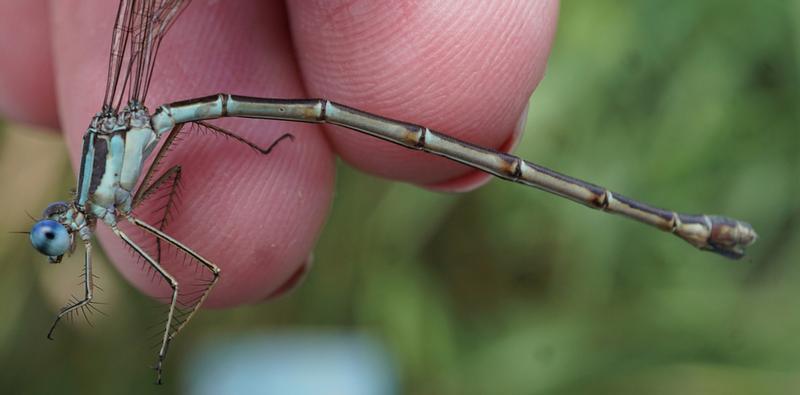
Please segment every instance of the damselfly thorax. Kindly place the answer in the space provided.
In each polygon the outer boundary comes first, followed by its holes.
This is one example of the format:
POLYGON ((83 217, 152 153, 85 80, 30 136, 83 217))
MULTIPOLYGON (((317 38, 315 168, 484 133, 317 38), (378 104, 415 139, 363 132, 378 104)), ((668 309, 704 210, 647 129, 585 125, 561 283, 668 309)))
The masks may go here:
POLYGON ((134 190, 139 180, 144 162, 158 144, 159 136, 153 131, 147 109, 138 103, 133 102, 120 112, 101 112, 94 117, 84 137, 77 194, 75 202, 76 209, 89 213, 94 217, 101 220, 110 226, 116 225, 117 219, 130 214, 134 197, 134 190))

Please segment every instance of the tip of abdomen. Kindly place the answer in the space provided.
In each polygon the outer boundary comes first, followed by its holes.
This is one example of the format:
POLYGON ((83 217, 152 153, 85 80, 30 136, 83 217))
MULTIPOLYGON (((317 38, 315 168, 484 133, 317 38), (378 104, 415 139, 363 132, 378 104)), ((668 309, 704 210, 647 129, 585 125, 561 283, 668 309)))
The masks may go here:
POLYGON ((711 251, 732 259, 739 259, 745 256, 745 250, 757 240, 757 234, 751 225, 745 222, 726 217, 705 215, 695 216, 680 215, 680 223, 673 232, 688 242, 703 250, 711 251))

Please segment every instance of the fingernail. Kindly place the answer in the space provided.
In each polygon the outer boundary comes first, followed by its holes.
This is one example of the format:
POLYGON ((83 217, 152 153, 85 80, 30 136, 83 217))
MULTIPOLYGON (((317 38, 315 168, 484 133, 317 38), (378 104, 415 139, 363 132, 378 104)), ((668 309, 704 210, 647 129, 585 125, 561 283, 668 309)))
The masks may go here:
POLYGON ((528 121, 528 117, 530 106, 529 102, 525 107, 520 116, 518 120, 516 128, 514 133, 517 141, 519 141, 519 137, 525 130, 528 121))

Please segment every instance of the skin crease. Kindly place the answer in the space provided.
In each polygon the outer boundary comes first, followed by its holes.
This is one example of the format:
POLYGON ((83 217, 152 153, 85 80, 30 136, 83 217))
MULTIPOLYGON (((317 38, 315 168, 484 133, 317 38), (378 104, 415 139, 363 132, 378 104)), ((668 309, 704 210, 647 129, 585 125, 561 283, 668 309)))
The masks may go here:
MULTIPOLYGON (((509 151, 521 133, 520 121, 532 92, 543 75, 556 24, 557 0, 507 1, 395 1, 379 7, 374 1, 298 0, 289 2, 240 0, 234 3, 196 0, 183 13, 162 44, 147 103, 152 112, 160 104, 222 92, 261 97, 322 97, 395 119, 416 123, 485 146, 509 151)), ((227 120, 216 123, 265 147, 286 131, 295 135, 295 142, 283 141, 267 158, 219 138, 189 134, 170 155, 162 171, 175 164, 183 166, 182 202, 167 232, 222 268, 222 278, 206 303, 206 307, 224 307, 256 302, 272 295, 303 268, 332 204, 335 154, 363 171, 437 190, 470 190, 487 181, 487 176, 460 165, 334 127, 269 121, 227 120)), ((99 110, 105 85, 109 40, 117 2, 18 1, 0 3, 0 48, 6 49, 0 67, 0 112, 10 119, 53 126, 59 118, 77 175, 81 138, 92 116, 99 110), (52 33, 19 41, 13 31, 17 8, 50 9, 50 17, 25 21, 35 31, 52 33), (21 91, 30 96, 14 102, 21 91), (37 51, 23 49, 34 44, 37 51)), ((164 283, 153 281, 104 224, 96 228, 101 244, 125 278, 150 295, 165 296, 164 283)), ((195 278, 194 269, 166 260, 164 265, 178 280, 195 278)), ((143 216, 154 223, 152 211, 143 210, 143 216)))

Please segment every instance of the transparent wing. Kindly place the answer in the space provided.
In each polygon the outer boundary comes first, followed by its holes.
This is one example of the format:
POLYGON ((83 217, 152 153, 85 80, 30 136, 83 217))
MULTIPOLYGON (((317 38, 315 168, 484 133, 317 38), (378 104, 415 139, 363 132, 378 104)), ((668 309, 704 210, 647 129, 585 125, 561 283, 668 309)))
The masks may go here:
POLYGON ((144 103, 146 97, 160 44, 169 29, 180 14, 190 2, 189 0, 120 0, 113 31, 108 69, 108 78, 103 103, 103 111, 118 111, 124 100, 144 103))

